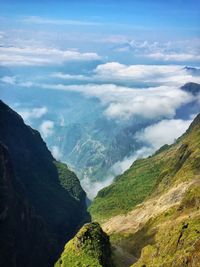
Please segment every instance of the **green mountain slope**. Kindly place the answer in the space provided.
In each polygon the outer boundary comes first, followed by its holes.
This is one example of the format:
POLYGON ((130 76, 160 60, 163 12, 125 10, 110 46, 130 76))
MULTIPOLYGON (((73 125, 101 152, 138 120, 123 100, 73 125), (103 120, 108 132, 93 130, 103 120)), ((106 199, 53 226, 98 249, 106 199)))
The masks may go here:
MULTIPOLYGON (((36 216, 41 218, 41 225, 44 225, 48 236, 47 247, 54 248, 51 252, 50 259, 51 265, 59 255, 66 241, 70 239, 89 217, 86 208, 86 195, 81 187, 78 179, 75 174, 70 171, 66 165, 55 161, 49 150, 48 150, 39 133, 23 123, 23 119, 0 100, 0 141, 8 151, 14 174, 21 185, 23 192, 24 198, 36 216)), ((20 251, 20 247, 16 247, 16 258, 28 257, 25 252, 23 255, 23 250, 20 251)), ((13 228, 18 226, 17 220, 13 219, 13 228)), ((17 237, 24 239, 28 239, 28 235, 23 237, 20 236, 20 229, 17 237)), ((43 262, 38 260, 37 266, 45 266, 43 262)), ((36 242, 33 238, 25 242, 36 242)), ((4 173, 3 171, 0 179, 4 180, 4 173)), ((2 188, 2 194, 5 193, 6 188, 2 188)), ((36 266, 31 262, 29 262, 30 266, 36 266)), ((18 190, 14 186, 13 191, 18 190)), ((22 266, 19 262, 16 266, 22 266)), ((32 224, 33 228, 38 226, 32 224)), ((7 223, 6 219, 2 224, 7 223)), ((26 217, 26 213, 22 216, 26 217)), ((46 267, 50 263, 46 263, 46 267)), ((7 205, 5 203, 1 205, 7 205)), ((10 233, 4 233, 9 235, 10 233)), ((15 246, 21 246, 19 244, 15 246)))
POLYGON ((55 265, 55 267, 74 267, 79 266, 102 267, 100 266, 107 267, 111 267, 113 266, 111 258, 111 250, 110 245, 109 238, 102 230, 98 223, 91 223, 89 224, 85 224, 72 240, 67 243, 63 252, 60 258, 55 265))
POLYGON ((163 147, 152 156, 146 159, 136 161, 127 172, 117 178, 112 185, 100 191, 97 197, 90 208, 93 219, 99 220, 102 224, 103 230, 110 235, 116 267, 125 267, 132 266, 137 267, 141 266, 156 267, 161 266, 165 267, 200 266, 200 175, 200 115, 198 115, 193 122, 185 134, 177 140, 175 144, 163 147), (103 204, 104 210, 100 209, 103 204))
POLYGON ((122 214, 132 210, 134 206, 140 203, 149 197, 154 191, 158 192, 167 189, 174 183, 178 183, 181 181, 185 181, 193 178, 196 173, 199 172, 199 164, 200 158, 199 154, 200 147, 200 137, 199 114, 186 134, 179 138, 175 144, 171 146, 164 146, 152 156, 146 159, 138 160, 134 162, 130 169, 120 176, 115 179, 114 183, 100 191, 91 206, 89 210, 91 213, 94 220, 104 221, 113 216, 118 214, 122 214))

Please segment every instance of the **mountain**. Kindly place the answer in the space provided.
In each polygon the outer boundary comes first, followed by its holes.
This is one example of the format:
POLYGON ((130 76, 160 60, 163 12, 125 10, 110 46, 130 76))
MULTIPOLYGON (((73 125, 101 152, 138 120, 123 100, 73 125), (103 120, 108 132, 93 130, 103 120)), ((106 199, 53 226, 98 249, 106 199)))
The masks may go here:
MULTIPOLYGON (((8 245, 11 247, 10 252, 13 256, 13 266, 51 266, 58 256, 67 240, 69 240, 84 223, 90 219, 86 206, 86 195, 81 187, 78 179, 75 174, 68 169, 67 165, 56 161, 51 154, 38 132, 25 124, 20 116, 0 100, 0 131, 1 153, 1 194, 2 198, 1 207, 1 229, 4 229, 3 234, 3 240, 7 239, 8 245), (40 256, 44 250, 44 258, 40 256), (12 231, 8 228, 10 224, 12 231), (51 253, 47 253, 50 249, 51 253)), ((12 259, 8 254, 8 250, 1 246, 1 258, 0 266, 9 266, 4 263, 8 262, 12 259)))
POLYGON ((113 267, 111 256, 111 249, 110 245, 109 238, 102 230, 98 223, 94 223, 85 224, 76 235, 74 238, 67 243, 63 252, 60 258, 55 265, 55 267, 73 267, 79 266, 102 267, 113 267))
POLYGON ((47 229, 41 217, 37 216, 33 209, 29 204, 24 193, 23 186, 15 176, 13 165, 8 152, 7 148, 0 143, 0 216, 0 265, 3 266, 48 266, 54 260, 52 257, 55 249, 53 246, 52 240, 47 232, 47 229))
POLYGON ((181 89, 194 95, 195 96, 199 94, 200 94, 200 84, 189 82, 191 83, 186 83, 185 85, 181 87, 181 89))
POLYGON ((100 191, 89 209, 93 219, 100 222, 103 229, 110 236, 114 254, 115 266, 139 266, 149 266, 153 267, 162 266, 174 266, 178 267, 187 266, 199 266, 200 258, 200 214, 199 210, 200 202, 200 113, 194 120, 187 131, 173 145, 169 145, 164 146, 153 155, 145 159, 135 161, 130 168, 122 175, 118 176, 112 184, 100 191))
POLYGON ((189 73, 194 75, 197 76, 200 74, 200 69, 198 68, 186 66, 187 67, 182 68, 185 70, 189 73))

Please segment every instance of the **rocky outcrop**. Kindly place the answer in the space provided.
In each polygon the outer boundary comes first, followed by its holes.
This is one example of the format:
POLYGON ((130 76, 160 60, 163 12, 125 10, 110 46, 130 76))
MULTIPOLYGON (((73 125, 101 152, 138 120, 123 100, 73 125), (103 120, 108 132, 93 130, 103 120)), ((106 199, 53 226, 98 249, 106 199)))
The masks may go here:
POLYGON ((113 266, 111 258, 111 250, 110 246, 109 237, 102 230, 98 223, 88 223, 90 224, 85 224, 72 240, 66 244, 64 251, 54 267, 68 266, 73 267, 77 266, 104 267, 111 267, 113 266))

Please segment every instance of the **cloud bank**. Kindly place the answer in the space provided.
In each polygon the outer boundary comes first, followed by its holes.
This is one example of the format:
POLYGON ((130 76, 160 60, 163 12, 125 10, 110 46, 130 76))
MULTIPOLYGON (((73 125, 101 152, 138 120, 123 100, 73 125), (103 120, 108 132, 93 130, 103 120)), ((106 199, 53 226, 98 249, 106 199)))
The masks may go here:
MULTIPOLYGON (((187 39, 178 41, 173 41, 163 42, 159 41, 139 40, 129 40, 128 37, 125 41, 122 37, 120 38, 111 38, 110 41, 114 40, 118 40, 118 44, 114 47, 114 51, 123 53, 128 52, 132 53, 134 56, 144 58, 149 58, 154 61, 173 62, 200 62, 200 56, 199 39, 195 38, 188 40, 187 39)), ((109 41, 109 39, 106 40, 109 41)))
POLYGON ((111 119, 123 120, 127 120, 135 116, 138 116, 149 119, 165 117, 169 117, 171 118, 176 114, 176 109, 185 104, 190 102, 194 100, 194 96, 179 89, 175 87, 169 86, 163 86, 137 89, 119 86, 113 84, 93 85, 95 84, 80 85, 76 85, 48 84, 44 84, 40 86, 47 89, 62 90, 82 93, 85 97, 94 97, 99 99, 105 108, 104 114, 111 119))
POLYGON ((94 71, 96 75, 95 78, 100 78, 98 79, 110 81, 112 80, 117 81, 129 81, 141 83, 149 83, 166 84, 179 85, 183 84, 187 82, 200 82, 200 76, 194 76, 184 68, 179 65, 127 65, 121 64, 117 62, 109 62, 109 63, 98 65, 94 71))
POLYGON ((26 108, 25 110, 25 108, 21 109, 18 110, 18 113, 22 116, 25 121, 28 121, 32 119, 36 119, 40 118, 48 112, 48 111, 47 107, 43 106, 45 107, 41 107, 30 109, 26 108))
POLYGON ((171 119, 173 120, 163 120, 144 129, 136 134, 136 139, 142 142, 147 144, 148 146, 153 148, 155 150, 166 144, 170 145, 187 130, 192 121, 192 120, 171 119))
POLYGON ((193 119, 189 120, 174 119, 170 120, 163 120, 144 129, 140 131, 135 134, 135 140, 143 143, 144 146, 136 151, 130 156, 125 158, 121 161, 116 162, 111 168, 111 172, 116 176, 121 174, 125 172, 126 170, 130 168, 134 161, 138 159, 145 158, 152 154, 161 147, 166 144, 170 145, 187 130, 193 119))
POLYGON ((113 182, 114 176, 110 176, 105 179, 104 181, 92 182, 91 181, 89 178, 90 177, 85 176, 80 182, 81 182, 81 185, 83 188, 87 193, 88 198, 91 200, 93 200, 96 196, 99 191, 105 187, 110 185, 113 182))
POLYGON ((55 48, 32 47, 31 46, 25 47, 16 47, 12 46, 8 47, 2 46, 0 48, 0 64, 6 66, 14 66, 18 65, 25 66, 42 66, 55 64, 58 65, 68 61, 87 61, 100 60, 101 57, 96 53, 90 52, 80 53, 82 52, 71 50, 62 50, 55 48))

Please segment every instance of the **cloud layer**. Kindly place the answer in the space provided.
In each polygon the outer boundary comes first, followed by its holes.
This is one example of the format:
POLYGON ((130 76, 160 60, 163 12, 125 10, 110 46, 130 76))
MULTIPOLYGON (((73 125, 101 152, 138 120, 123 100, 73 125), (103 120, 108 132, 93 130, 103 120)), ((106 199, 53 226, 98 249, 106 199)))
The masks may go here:
POLYGON ((43 106, 45 107, 31 108, 33 109, 28 108, 18 109, 18 113, 22 116, 25 121, 28 121, 32 119, 36 119, 40 118, 47 113, 48 110, 47 107, 43 106))
POLYGON ((56 64, 61 64, 68 61, 86 61, 99 60, 100 56, 96 53, 88 52, 82 53, 78 51, 70 50, 61 50, 56 48, 52 48, 30 47, 32 46, 26 47, 12 47, 14 46, 7 47, 1 46, 0 49, 0 65, 11 66, 19 65, 24 66, 42 66, 56 64))
POLYGON ((61 80, 80 81, 84 82, 86 81, 92 83, 121 83, 128 84, 126 83, 140 84, 144 84, 149 86, 151 84, 155 86, 158 85, 167 85, 180 86, 188 82, 193 82, 200 83, 200 76, 195 75, 182 66, 178 65, 127 65, 121 64, 117 62, 111 62, 99 65, 88 75, 79 74, 79 75, 74 74, 74 75, 66 73, 56 72, 51 74, 51 77, 57 78, 61 80))
POLYGON ((194 98, 193 96, 175 87, 169 86, 149 87, 151 88, 136 89, 119 86, 112 84, 94 85, 90 84, 84 85, 77 85, 71 86, 59 84, 58 85, 48 84, 43 84, 42 87, 48 89, 62 90, 66 91, 79 92, 83 94, 87 97, 97 97, 105 108, 104 114, 109 118, 120 120, 127 120, 135 116, 138 116, 150 119, 157 118, 166 117, 170 117, 172 118, 175 114, 177 108, 184 104, 191 102, 194 98))
MULTIPOLYGON (((126 42, 123 38, 119 39, 118 37, 118 44, 114 48, 115 51, 123 53, 125 52, 129 52, 138 57, 145 58, 149 58, 154 61, 173 62, 199 62, 200 58, 199 53, 200 55, 199 38, 194 39, 186 40, 162 42, 157 41, 141 40, 131 40, 127 39, 126 42)), ((115 40, 113 37, 111 40, 115 40)))
POLYGON ((144 129, 136 134, 136 139, 144 143, 155 150, 158 149, 165 144, 166 144, 170 145, 187 130, 192 121, 193 120, 170 119, 172 120, 163 120, 144 129))

